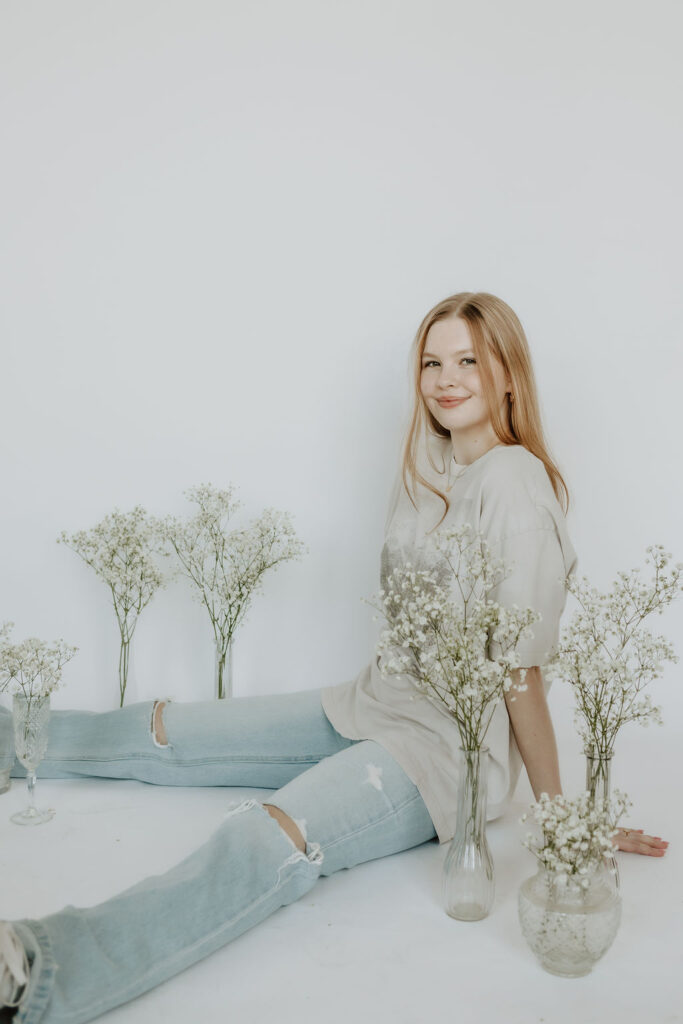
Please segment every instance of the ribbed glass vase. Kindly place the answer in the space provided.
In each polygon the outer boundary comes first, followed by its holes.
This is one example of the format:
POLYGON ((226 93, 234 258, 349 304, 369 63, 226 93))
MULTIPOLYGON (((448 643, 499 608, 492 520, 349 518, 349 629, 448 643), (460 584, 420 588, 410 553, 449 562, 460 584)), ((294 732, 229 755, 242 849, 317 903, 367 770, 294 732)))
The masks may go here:
POLYGON ((444 861, 442 886, 444 906, 447 914, 457 920, 468 921, 480 920, 488 915, 492 907, 495 893, 494 866, 486 836, 486 823, 488 768, 488 747, 483 747, 479 750, 466 750, 460 747, 463 758, 463 769, 459 780, 456 829, 444 861))

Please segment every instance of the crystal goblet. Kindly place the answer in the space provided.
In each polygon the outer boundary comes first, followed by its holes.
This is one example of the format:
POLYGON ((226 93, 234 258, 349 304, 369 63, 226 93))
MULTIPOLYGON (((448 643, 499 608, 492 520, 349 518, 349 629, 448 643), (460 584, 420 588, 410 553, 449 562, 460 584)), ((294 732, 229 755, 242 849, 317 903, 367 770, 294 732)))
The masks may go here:
POLYGON ((14 823, 22 825, 37 825, 49 821, 55 814, 54 809, 39 810, 35 804, 36 770, 46 753, 48 740, 48 727, 50 715, 50 695, 26 697, 22 694, 15 694, 13 698, 13 718, 16 756, 27 771, 27 780, 29 803, 24 811, 15 813, 10 819, 14 823))

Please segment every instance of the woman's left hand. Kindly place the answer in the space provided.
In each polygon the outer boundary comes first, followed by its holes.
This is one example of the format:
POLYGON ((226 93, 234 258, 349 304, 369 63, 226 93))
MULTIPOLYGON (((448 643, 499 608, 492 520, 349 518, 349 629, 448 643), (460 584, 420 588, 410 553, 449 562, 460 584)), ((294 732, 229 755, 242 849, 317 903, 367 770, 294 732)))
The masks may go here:
POLYGON ((668 841, 664 841, 659 837, 654 837, 644 834, 642 829, 620 828, 617 834, 612 839, 613 844, 617 849, 627 852, 637 853, 652 856, 664 856, 668 847, 668 841))

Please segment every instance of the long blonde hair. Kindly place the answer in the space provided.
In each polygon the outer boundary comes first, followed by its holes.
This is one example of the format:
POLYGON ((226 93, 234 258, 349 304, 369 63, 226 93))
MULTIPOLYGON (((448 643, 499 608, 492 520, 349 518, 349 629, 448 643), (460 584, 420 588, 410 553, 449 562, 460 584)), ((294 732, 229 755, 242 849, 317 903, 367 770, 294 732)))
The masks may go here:
POLYGON ((433 324, 446 318, 458 317, 467 323, 493 430, 501 443, 522 445, 543 462, 555 494, 566 514, 569 507, 569 492, 561 473, 549 454, 542 426, 535 379, 528 343, 522 324, 512 309, 500 298, 485 292, 462 292, 446 298, 433 307, 422 320, 413 343, 414 373, 414 402, 411 420, 406 432, 403 448, 402 474, 404 486, 413 505, 417 506, 408 486, 409 478, 414 493, 416 483, 420 483, 443 500, 446 507, 438 527, 447 514, 450 504, 447 497, 422 476, 417 467, 417 455, 420 439, 427 431, 441 438, 450 438, 450 432, 435 419, 424 401, 420 388, 422 357, 428 331, 433 324), (511 383, 514 400, 508 395, 507 413, 501 416, 497 401, 491 368, 491 356, 498 359, 511 383))

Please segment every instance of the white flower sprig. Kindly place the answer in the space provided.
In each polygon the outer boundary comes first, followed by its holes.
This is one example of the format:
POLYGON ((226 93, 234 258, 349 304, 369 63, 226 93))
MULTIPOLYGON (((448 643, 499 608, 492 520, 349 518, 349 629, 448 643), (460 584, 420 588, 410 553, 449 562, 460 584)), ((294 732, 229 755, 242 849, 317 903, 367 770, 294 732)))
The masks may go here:
POLYGON ((14 623, 7 621, 0 628, 0 691, 7 690, 14 695, 23 695, 30 704, 34 700, 47 696, 59 687, 62 676, 63 667, 77 652, 78 648, 67 644, 61 638, 51 644, 34 637, 30 637, 19 643, 11 643, 10 636, 14 623))
MULTIPOLYGON (((585 889, 590 885, 589 875, 605 857, 613 853, 612 837, 618 832, 616 824, 632 803, 624 793, 614 789, 613 798, 606 803, 596 803, 587 791, 572 799, 559 794, 551 799, 545 791, 538 801, 530 805, 535 820, 544 833, 542 842, 529 831, 522 842, 545 868, 553 873, 555 881, 562 886, 571 879, 585 889)), ((523 824, 529 816, 526 812, 519 820, 523 824)), ((614 866, 607 869, 614 873, 614 866)))
POLYGON ((120 706, 123 706, 128 676, 130 646, 140 614, 160 587, 165 586, 164 577, 153 558, 154 554, 165 554, 157 534, 154 521, 139 504, 132 511, 124 513, 117 510, 107 515, 92 528, 69 534, 63 530, 57 543, 64 543, 77 553, 109 587, 120 634, 119 675, 120 706))
POLYGON ((672 557, 660 545, 652 545, 646 549, 654 568, 653 580, 647 584, 640 579, 640 569, 620 573, 608 593, 601 593, 583 577, 581 583, 572 576, 566 579, 566 587, 578 600, 580 606, 562 633, 556 655, 546 669, 547 678, 560 678, 572 685, 575 699, 575 722, 587 753, 593 751, 601 758, 611 757, 619 728, 634 720, 645 726, 651 722, 662 723, 661 709, 653 704, 649 694, 641 693, 648 683, 662 675, 662 661, 679 661, 670 642, 662 636, 655 636, 642 626, 643 619, 654 612, 661 613, 683 590, 683 563, 678 563, 669 574, 663 571, 672 557))
MULTIPOLYGON (((513 686, 511 672, 519 667, 519 656, 515 649, 521 639, 533 635, 529 627, 542 616, 531 608, 505 607, 485 598, 486 593, 512 571, 502 560, 492 558, 487 542, 480 533, 475 535, 469 523, 439 532, 431 538, 425 548, 435 564, 435 568, 416 571, 410 562, 393 570, 387 580, 386 588, 379 591, 381 605, 377 606, 389 623, 378 643, 376 651, 389 653, 380 666, 381 674, 406 673, 419 691, 455 718, 464 750, 480 749, 496 705, 513 686), (502 651, 499 657, 492 659, 486 654, 489 640, 497 641, 502 651)), ((514 689, 524 691, 526 669, 520 668, 520 682, 514 689)))
POLYGON ((261 587, 264 574, 285 561, 300 558, 305 547, 296 537, 289 514, 268 507, 248 528, 227 530, 228 521, 243 503, 233 498, 233 486, 221 491, 208 483, 185 490, 184 495, 199 506, 195 515, 182 519, 170 515, 160 522, 159 528, 162 535, 172 547, 182 567, 182 571, 195 585, 197 598, 207 609, 211 622, 216 646, 218 665, 218 698, 224 697, 223 677, 228 647, 238 625, 245 617, 253 596, 261 587))

